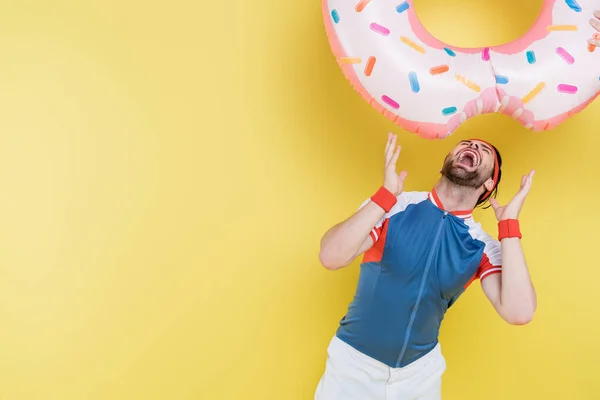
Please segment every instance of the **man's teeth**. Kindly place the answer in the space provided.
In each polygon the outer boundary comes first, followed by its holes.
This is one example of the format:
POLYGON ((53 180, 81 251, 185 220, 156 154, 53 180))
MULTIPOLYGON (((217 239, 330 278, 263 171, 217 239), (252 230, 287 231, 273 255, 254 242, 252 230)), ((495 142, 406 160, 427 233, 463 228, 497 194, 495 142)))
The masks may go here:
POLYGON ((477 154, 469 151, 461 154, 461 155, 459 158, 459 162, 462 162, 463 160, 465 155, 467 154, 471 155, 471 156, 473 160, 473 167, 479 166, 478 165, 478 158, 477 154))

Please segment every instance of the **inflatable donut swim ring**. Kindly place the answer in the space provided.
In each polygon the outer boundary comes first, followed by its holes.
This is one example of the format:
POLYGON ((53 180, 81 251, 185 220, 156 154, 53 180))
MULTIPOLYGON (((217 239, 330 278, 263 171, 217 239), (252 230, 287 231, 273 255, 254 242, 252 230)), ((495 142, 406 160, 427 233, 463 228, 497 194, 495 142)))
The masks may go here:
POLYGON ((532 131, 541 131, 551 129, 585 108, 600 93, 600 51, 587 42, 599 33, 589 24, 595 9, 600 9, 600 0, 545 0, 537 20, 527 33, 513 42, 495 47, 475 48, 462 48, 443 43, 432 36, 419 21, 413 7, 413 0, 321 0, 327 34, 331 48, 345 76, 365 100, 400 127, 427 139, 443 139, 450 135, 467 119, 486 113, 502 113, 510 116, 532 131))

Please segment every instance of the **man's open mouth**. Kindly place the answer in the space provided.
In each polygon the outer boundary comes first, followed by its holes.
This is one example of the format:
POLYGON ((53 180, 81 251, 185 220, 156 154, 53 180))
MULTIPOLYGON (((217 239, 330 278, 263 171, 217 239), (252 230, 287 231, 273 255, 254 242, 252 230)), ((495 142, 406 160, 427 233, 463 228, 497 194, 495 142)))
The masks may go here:
POLYGON ((479 165, 480 165, 481 159, 478 153, 475 150, 467 149, 461 152, 458 157, 457 162, 460 166, 464 167, 467 171, 472 171, 476 170, 479 165))

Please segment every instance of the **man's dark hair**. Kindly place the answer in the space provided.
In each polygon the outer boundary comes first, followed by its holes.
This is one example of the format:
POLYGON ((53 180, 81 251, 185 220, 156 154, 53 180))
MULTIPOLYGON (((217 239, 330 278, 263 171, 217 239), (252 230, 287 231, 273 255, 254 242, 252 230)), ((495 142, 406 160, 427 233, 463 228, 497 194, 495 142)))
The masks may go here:
MULTIPOLYGON (((498 163, 498 176, 497 181, 489 196, 485 197, 488 193, 487 191, 482 194, 479 198, 477 202, 476 207, 484 204, 492 197, 496 198, 497 193, 498 191, 498 187, 500 183, 502 175, 502 159, 499 151, 495 146, 491 145, 496 154, 496 158, 498 163)), ((494 172, 496 167, 496 165, 493 166, 491 178, 493 179, 494 172)), ((488 206, 482 207, 485 209, 490 208, 491 204, 486 205, 488 206)))

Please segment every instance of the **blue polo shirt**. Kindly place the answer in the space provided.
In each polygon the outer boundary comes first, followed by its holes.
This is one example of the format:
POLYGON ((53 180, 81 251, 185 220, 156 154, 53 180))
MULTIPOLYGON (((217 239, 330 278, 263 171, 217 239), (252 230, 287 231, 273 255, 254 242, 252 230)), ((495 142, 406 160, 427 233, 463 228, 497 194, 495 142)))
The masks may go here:
MULTIPOLYGON (((452 212, 445 211, 438 196, 434 190, 430 192, 402 192, 396 204, 377 224, 370 233, 375 245, 364 254, 355 295, 339 325, 337 337, 361 352, 393 368, 398 368, 408 365, 431 351, 437 344, 441 323, 447 310, 475 279, 482 280, 491 275, 502 271, 500 243, 490 237, 472 217, 472 210, 452 212)), ((371 200, 367 200, 361 206, 365 205, 371 200)))

